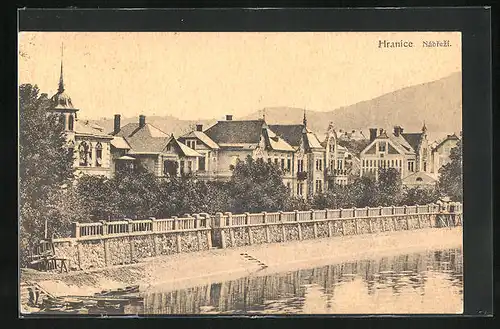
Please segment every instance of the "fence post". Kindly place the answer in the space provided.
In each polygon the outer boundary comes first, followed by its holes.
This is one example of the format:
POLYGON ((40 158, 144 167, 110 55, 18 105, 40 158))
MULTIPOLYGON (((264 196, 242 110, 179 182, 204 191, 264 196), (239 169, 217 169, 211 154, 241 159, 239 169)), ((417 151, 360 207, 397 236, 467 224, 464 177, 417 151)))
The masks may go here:
POLYGON ((355 235, 359 234, 358 233, 358 222, 356 210, 356 207, 354 207, 353 210, 353 214, 355 226, 355 235))
POLYGON ((201 224, 201 219, 199 214, 194 214, 195 222, 196 233, 197 237, 198 247, 198 251, 201 251, 202 249, 202 240, 200 228, 201 224))
POLYGON ((174 233, 176 237, 177 252, 180 253, 181 253, 182 250, 181 237, 179 230, 180 230, 180 224, 179 220, 177 216, 172 216, 172 219, 174 219, 174 231, 177 231, 174 233))
POLYGON ((151 228, 153 233, 154 251, 155 256, 159 256, 160 254, 160 252, 159 247, 160 243, 158 240, 158 235, 155 233, 159 232, 158 223, 157 219, 154 217, 149 217, 149 218, 151 221, 151 228))
MULTIPOLYGON (((133 237, 132 235, 129 235, 129 239, 128 237, 130 248, 130 263, 133 263, 134 261, 134 255, 135 251, 133 237)), ((129 234, 133 232, 133 221, 130 219, 126 219, 126 220, 128 223, 128 232, 129 234)))
POLYGON ((328 217, 329 209, 327 209, 329 208, 325 209, 325 219, 327 219, 328 237, 332 237, 332 231, 331 220, 328 220, 329 219, 328 217))
POLYGON ((415 206, 417 216, 418 224, 418 229, 421 229, 422 228, 421 219, 421 214, 419 214, 419 206, 418 204, 416 205, 415 206))
POLYGON ((283 212, 281 211, 279 211, 279 220, 281 228, 282 234, 282 242, 285 242, 287 237, 286 236, 286 232, 285 225, 283 221, 283 212))
POLYGON ((379 206, 379 218, 381 222, 380 229, 383 233, 385 230, 385 219, 383 213, 383 209, 385 209, 381 206, 379 206))
POLYGON ((212 224, 211 217, 209 214, 205 213, 204 215, 205 219, 205 226, 207 229, 206 231, 207 245, 209 251, 212 247, 212 224))
POLYGON ((410 223, 409 218, 410 216, 408 214, 408 208, 405 204, 404 206, 404 213, 406 218, 405 218, 406 220, 406 224, 407 230, 410 230, 410 223))
POLYGON ((295 210, 295 219, 298 223, 297 222, 298 236, 298 240, 301 241, 302 239, 302 234, 301 225, 299 221, 299 211, 295 210))
MULTIPOLYGON (((232 213, 230 212, 226 212, 225 215, 228 216, 228 223, 230 224, 226 225, 226 227, 229 225, 228 231, 229 229, 229 235, 232 248, 233 247, 235 247, 235 243, 234 230, 235 229, 230 226, 233 226, 233 222, 232 213)), ((226 229, 225 230, 226 232, 226 229)))
POLYGON ((253 243, 253 236, 252 227, 250 225, 250 213, 246 212, 245 213, 245 224, 247 225, 247 229, 249 238, 249 245, 252 245, 253 243))
POLYGON ((317 225, 316 221, 314 221, 315 220, 315 210, 311 210, 311 220, 313 220, 314 222, 313 224, 313 235, 316 240, 317 237, 317 225))
POLYGON ((74 222, 72 223, 73 225, 73 230, 74 236, 75 238, 79 238, 80 236, 80 223, 78 222, 74 222))
MULTIPOLYGON (((339 220, 341 221, 342 231, 342 235, 346 235, 345 226, 345 224, 344 219, 339 220)), ((342 213, 343 209, 341 207, 339 210, 339 218, 342 218, 342 213)))
POLYGON ((394 231, 397 231, 397 220, 395 214, 395 206, 391 206, 392 219, 394 227, 394 231))
POLYGON ((105 266, 106 266, 110 265, 109 260, 110 253, 109 252, 109 245, 107 242, 107 241, 106 237, 108 233, 108 229, 107 222, 103 220, 101 220, 102 228, 102 235, 101 240, 104 252, 104 260, 105 266))
POLYGON ((217 212, 215 215, 216 219, 215 220, 216 224, 217 222, 219 227, 218 229, 220 233, 220 237, 221 241, 220 240, 221 246, 221 248, 225 249, 226 247, 226 240, 225 233, 223 228, 225 225, 225 221, 221 212, 217 212))
POLYGON ((262 214, 263 214, 263 222, 265 226, 264 225, 265 230, 265 234, 266 242, 269 243, 270 243, 270 237, 269 226, 267 224, 268 220, 267 216, 267 212, 264 211, 262 214))

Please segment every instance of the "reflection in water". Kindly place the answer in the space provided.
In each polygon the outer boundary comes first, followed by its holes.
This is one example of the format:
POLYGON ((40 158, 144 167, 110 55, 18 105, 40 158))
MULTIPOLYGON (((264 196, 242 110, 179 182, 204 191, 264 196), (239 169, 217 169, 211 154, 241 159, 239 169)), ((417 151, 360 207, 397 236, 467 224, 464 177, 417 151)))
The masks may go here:
POLYGON ((339 264, 265 276, 249 276, 241 279, 175 291, 163 292, 159 291, 146 294, 142 305, 129 305, 123 310, 125 314, 207 314, 211 313, 226 314, 239 314, 254 313, 277 314, 292 313, 299 314, 408 313, 463 313, 462 249, 453 249, 417 254, 339 264))

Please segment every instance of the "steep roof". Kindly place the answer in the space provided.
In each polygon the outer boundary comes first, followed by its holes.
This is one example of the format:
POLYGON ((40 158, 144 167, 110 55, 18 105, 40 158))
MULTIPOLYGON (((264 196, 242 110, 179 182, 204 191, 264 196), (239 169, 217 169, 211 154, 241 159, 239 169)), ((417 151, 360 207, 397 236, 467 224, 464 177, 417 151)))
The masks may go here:
POLYGON ((448 135, 444 138, 440 140, 433 143, 432 148, 434 150, 438 148, 442 145, 447 141, 449 140, 453 140, 457 141, 460 139, 454 132, 452 135, 448 135))
POLYGON ((228 121, 220 121, 205 131, 206 135, 217 144, 258 144, 262 133, 262 129, 265 124, 264 120, 259 120, 235 121, 232 120, 228 121))
POLYGON ((181 135, 181 139, 188 138, 196 138, 200 140, 202 142, 208 147, 212 149, 219 149, 219 145, 216 143, 209 137, 203 132, 194 130, 182 136, 181 135))
POLYGON ((269 125, 269 128, 279 136, 280 136, 289 144, 296 147, 299 146, 302 139, 303 125, 269 125))
POLYGON ((414 151, 417 151, 420 144, 424 136, 425 135, 421 132, 419 133, 402 133, 401 136, 410 144, 414 151))
POLYGON ((117 149, 130 149, 130 146, 126 140, 126 139, 120 136, 114 136, 113 140, 111 140, 111 145, 117 149))
POLYGON ((265 128, 264 133, 265 131, 266 145, 266 146, 274 150, 281 151, 288 151, 293 152, 294 148, 290 145, 282 138, 277 135, 271 130, 269 128, 265 128))

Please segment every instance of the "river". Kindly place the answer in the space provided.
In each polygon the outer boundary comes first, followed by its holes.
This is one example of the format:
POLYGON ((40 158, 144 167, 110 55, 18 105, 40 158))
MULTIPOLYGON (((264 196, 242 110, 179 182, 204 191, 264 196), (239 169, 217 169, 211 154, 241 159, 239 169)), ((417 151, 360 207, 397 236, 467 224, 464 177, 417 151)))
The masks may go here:
POLYGON ((143 304, 130 304, 117 312, 125 314, 235 314, 239 315, 252 314, 406 314, 430 314, 441 313, 458 314, 463 312, 463 284, 462 249, 445 249, 375 259, 361 260, 262 276, 257 272, 235 280, 213 283, 180 290, 160 291, 145 291, 143 304))

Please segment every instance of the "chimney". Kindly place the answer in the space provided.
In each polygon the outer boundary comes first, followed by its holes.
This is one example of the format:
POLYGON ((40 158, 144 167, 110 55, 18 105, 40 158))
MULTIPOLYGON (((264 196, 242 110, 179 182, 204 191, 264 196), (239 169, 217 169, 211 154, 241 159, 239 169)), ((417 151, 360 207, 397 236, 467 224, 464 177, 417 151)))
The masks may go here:
POLYGON ((377 128, 371 128, 369 129, 370 133, 370 142, 372 142, 377 136, 377 128))
POLYGON ((403 128, 401 127, 399 127, 399 133, 402 134, 403 132, 403 128))
POLYGON ((196 131, 201 131, 199 132, 203 131, 203 125, 201 124, 197 124, 196 127, 196 131))
POLYGON ((115 135, 120 131, 121 125, 121 118, 120 114, 115 114, 114 117, 114 128, 113 132, 115 135))
POLYGON ((139 127, 141 128, 145 126, 146 122, 146 117, 144 115, 140 115, 139 118, 139 127))
POLYGON ((226 121, 232 121, 233 116, 231 115, 226 115, 226 121))
POLYGON ((383 134, 384 130, 383 128, 379 128, 379 136, 383 134))
POLYGON ((397 138, 398 136, 399 138, 400 132, 401 127, 399 126, 394 126, 394 134, 397 138))

